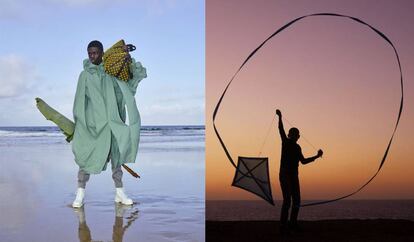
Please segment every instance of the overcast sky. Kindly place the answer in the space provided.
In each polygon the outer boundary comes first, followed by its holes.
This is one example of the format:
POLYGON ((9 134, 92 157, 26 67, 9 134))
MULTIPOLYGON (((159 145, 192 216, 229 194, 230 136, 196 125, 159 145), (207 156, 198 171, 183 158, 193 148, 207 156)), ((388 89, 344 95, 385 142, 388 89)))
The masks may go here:
POLYGON ((87 56, 86 47, 90 40, 98 39, 103 43, 105 50, 120 39, 125 39, 127 43, 133 43, 138 49, 131 54, 147 68, 148 77, 141 82, 136 95, 137 104, 141 115, 143 125, 194 124, 204 124, 204 25, 204 1, 180 0, 142 0, 138 1, 126 0, 40 0, 36 1, 22 0, 0 0, 0 126, 22 126, 53 125, 45 120, 35 107, 34 97, 40 97, 61 112, 71 118, 73 102, 78 77, 83 68, 82 63, 87 56))

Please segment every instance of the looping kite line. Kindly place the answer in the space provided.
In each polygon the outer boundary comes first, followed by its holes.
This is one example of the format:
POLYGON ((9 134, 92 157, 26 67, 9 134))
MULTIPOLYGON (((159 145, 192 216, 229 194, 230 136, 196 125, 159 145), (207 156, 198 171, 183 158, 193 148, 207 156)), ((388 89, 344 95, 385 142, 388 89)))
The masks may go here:
MULTIPOLYGON (((244 172, 240 170, 233 160, 220 135, 216 126, 215 122, 218 111, 224 97, 230 85, 240 71, 244 66, 268 41, 281 32, 296 22, 303 19, 308 17, 319 16, 326 16, 346 18, 366 26, 369 28, 385 40, 393 49, 397 60, 400 73, 400 78, 401 94, 400 105, 395 126, 377 170, 371 178, 365 183, 353 192, 343 196, 337 198, 324 201, 305 204, 300 205, 303 206, 301 207, 323 204, 332 202, 340 200, 351 196, 362 190, 366 186, 375 178, 383 166, 387 157, 390 148, 402 114, 404 94, 402 69, 400 61, 399 56, 395 47, 389 38, 385 36, 382 32, 363 21, 357 18, 345 15, 333 13, 318 13, 314 14, 311 14, 299 17, 289 22, 277 30, 266 39, 250 53, 232 77, 228 83, 221 96, 214 110, 213 115, 213 124, 214 130, 221 145, 227 157, 233 166, 236 168, 237 172, 246 177, 255 179, 250 172, 244 172)), ((272 204, 273 204, 273 199, 271 198, 269 199, 272 201, 266 200, 272 204)), ((270 192, 270 197, 271 197, 271 190, 270 192)), ((243 188, 247 190, 249 189, 243 188)))

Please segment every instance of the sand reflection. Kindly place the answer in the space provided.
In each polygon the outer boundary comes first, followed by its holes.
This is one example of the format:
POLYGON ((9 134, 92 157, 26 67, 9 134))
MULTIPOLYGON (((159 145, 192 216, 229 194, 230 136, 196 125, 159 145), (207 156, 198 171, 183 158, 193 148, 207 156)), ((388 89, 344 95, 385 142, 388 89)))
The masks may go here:
MULTIPOLYGON (((114 208, 115 210, 115 215, 113 228, 112 239, 113 242, 122 242, 125 233, 128 228, 138 219, 139 215, 139 211, 137 208, 133 209, 129 216, 125 217, 125 210, 131 210, 132 206, 127 206, 119 204, 115 204, 114 208), (125 227, 124 224, 124 216, 126 220, 125 227)), ((78 233, 78 237, 80 242, 90 242, 94 241, 91 231, 86 221, 85 210, 85 206, 81 207, 82 208, 73 209, 78 218, 79 222, 78 233)))

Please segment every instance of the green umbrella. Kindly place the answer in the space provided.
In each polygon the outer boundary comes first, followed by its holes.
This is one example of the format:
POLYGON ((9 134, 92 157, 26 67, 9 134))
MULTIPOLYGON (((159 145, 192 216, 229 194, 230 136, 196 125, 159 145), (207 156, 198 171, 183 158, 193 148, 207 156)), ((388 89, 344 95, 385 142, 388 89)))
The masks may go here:
MULTIPOLYGON (((72 140, 75 128, 75 123, 51 107, 44 101, 40 98, 39 97, 35 98, 36 102, 36 106, 46 119, 51 121, 56 124, 66 137, 66 141, 69 142, 72 140)), ((124 164, 122 165, 132 176, 140 178, 140 176, 130 168, 124 164)))

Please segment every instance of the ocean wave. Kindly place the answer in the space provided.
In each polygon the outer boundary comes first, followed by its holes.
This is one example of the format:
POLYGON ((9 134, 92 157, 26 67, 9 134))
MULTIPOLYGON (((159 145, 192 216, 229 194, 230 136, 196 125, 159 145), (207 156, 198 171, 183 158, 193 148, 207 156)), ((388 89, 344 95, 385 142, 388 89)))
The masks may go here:
POLYGON ((61 137, 65 136, 63 134, 59 132, 41 131, 34 131, 30 132, 24 131, 12 131, 0 130, 0 137, 61 137))
POLYGON ((142 125, 141 130, 150 131, 164 131, 173 130, 177 131, 184 130, 204 130, 205 128, 206 127, 201 125, 187 126, 176 126, 172 125, 170 126, 143 126, 142 125))
MULTIPOLYGON (((203 137, 205 134, 205 130, 204 126, 143 126, 141 129, 141 136, 146 137, 198 137, 203 137)), ((20 138, 55 137, 64 137, 63 133, 55 126, 35 127, 0 127, 0 138, 5 139, 12 138, 10 139, 16 138, 20 139, 20 138)))

